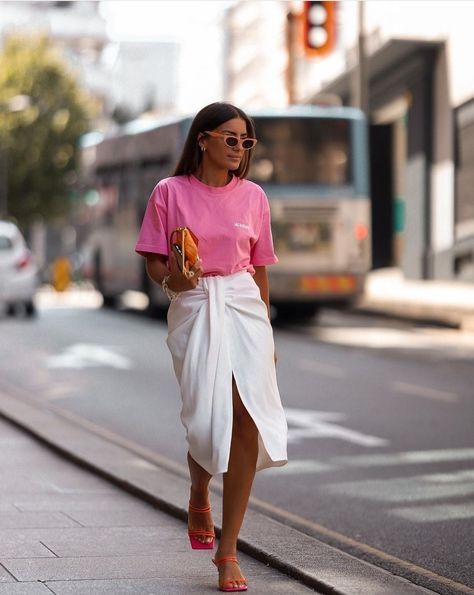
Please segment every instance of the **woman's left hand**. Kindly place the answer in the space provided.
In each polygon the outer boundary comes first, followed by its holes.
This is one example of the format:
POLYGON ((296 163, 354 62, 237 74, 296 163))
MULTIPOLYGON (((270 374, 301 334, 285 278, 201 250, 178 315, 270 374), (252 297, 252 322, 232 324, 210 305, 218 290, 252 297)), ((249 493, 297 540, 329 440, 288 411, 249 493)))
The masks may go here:
POLYGON ((201 262, 199 259, 191 269, 193 275, 188 278, 182 273, 178 265, 175 254, 172 250, 169 255, 170 273, 170 277, 168 281, 168 286, 172 291, 179 292, 177 293, 195 289, 199 282, 199 278, 203 275, 203 271, 201 267, 201 262))

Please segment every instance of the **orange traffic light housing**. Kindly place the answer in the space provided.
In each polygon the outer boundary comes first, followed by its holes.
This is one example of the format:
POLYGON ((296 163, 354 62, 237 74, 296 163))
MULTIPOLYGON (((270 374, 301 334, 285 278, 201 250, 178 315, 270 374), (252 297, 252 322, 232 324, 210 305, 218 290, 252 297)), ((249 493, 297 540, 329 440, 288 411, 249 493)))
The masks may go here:
POLYGON ((321 1, 305 0, 303 16, 304 23, 303 30, 303 41, 305 53, 309 57, 323 57, 330 53, 334 46, 336 33, 336 1, 321 1))

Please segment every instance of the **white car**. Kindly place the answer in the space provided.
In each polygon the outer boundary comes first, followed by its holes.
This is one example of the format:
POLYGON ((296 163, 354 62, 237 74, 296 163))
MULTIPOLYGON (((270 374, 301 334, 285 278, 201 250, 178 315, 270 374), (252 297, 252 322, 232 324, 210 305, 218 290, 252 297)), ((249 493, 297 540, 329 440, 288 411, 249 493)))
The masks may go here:
POLYGON ((34 296, 39 286, 40 277, 38 267, 18 227, 11 222, 0 221, 0 306, 12 314, 21 308, 28 317, 35 314, 34 296))

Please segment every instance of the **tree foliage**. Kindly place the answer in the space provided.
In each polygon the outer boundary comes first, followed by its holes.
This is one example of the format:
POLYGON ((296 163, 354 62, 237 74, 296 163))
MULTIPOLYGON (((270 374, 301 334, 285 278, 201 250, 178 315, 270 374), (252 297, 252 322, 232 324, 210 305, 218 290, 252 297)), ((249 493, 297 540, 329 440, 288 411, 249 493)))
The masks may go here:
POLYGON ((78 138, 89 129, 89 118, 92 108, 92 101, 80 88, 73 74, 46 37, 9 36, 5 41, 0 57, 0 150, 7 167, 8 214, 24 228, 39 218, 48 222, 60 220, 68 212, 70 190, 75 180, 75 172, 78 161, 78 138), (14 99, 24 95, 27 103, 21 109, 14 111, 14 99))

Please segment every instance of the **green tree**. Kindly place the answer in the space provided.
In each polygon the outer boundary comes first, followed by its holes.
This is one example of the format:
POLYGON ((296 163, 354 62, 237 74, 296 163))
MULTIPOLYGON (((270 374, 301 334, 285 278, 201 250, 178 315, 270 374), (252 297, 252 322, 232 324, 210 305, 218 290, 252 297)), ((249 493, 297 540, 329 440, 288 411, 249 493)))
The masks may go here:
POLYGON ((78 162, 78 138, 89 129, 89 119, 93 109, 93 102, 79 86, 74 75, 45 36, 28 37, 15 35, 6 39, 0 57, 0 148, 7 171, 8 214, 18 222, 23 229, 39 218, 47 222, 59 222, 68 211, 70 195, 78 162), (27 99, 22 109, 12 110, 11 105, 20 94, 27 99))

